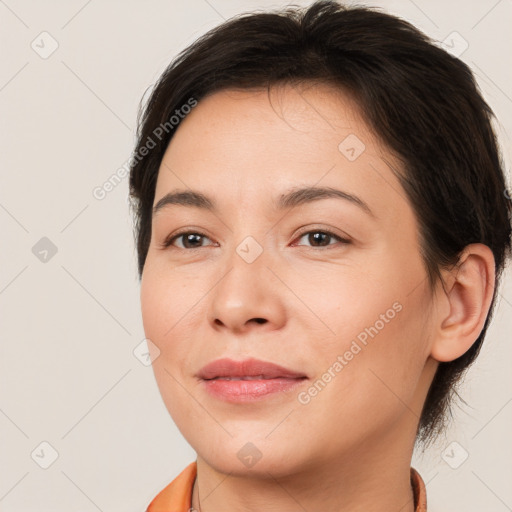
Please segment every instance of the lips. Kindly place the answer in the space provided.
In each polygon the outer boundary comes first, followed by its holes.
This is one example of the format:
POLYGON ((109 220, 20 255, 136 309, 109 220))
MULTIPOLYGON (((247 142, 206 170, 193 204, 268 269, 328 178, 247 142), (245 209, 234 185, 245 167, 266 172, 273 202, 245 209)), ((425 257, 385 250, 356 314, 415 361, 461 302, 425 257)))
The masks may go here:
POLYGON ((201 369, 197 376, 201 378, 202 385, 211 397, 232 404, 247 404, 261 401, 275 397, 285 400, 290 400, 291 393, 303 384, 307 377, 304 373, 292 370, 276 364, 251 358, 241 361, 236 361, 225 358, 211 362, 201 369))
POLYGON ((308 377, 304 373, 295 371, 276 364, 252 358, 241 361, 237 361, 227 358, 223 358, 214 361, 203 367, 198 373, 198 377, 204 380, 211 380, 215 379, 222 380, 258 380, 281 379, 299 379, 308 377))

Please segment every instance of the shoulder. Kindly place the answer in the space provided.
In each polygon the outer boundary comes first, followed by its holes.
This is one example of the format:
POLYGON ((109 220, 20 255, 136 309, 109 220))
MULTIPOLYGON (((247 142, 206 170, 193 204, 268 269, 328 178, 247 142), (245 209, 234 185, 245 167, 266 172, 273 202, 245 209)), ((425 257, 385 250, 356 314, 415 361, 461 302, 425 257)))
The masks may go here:
POLYGON ((167 512, 171 510, 174 512, 188 512, 191 507, 191 497, 193 485, 197 474, 197 466, 195 461, 187 466, 181 473, 156 495, 147 508, 146 512, 167 512))

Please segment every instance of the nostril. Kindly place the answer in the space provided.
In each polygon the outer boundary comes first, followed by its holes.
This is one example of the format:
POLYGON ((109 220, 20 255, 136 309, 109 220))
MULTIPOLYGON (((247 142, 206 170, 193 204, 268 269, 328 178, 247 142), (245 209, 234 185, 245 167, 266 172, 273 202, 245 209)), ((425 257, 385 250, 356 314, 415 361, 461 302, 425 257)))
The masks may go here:
POLYGON ((261 324, 266 322, 266 319, 260 318, 256 318, 254 319, 257 323, 261 324))

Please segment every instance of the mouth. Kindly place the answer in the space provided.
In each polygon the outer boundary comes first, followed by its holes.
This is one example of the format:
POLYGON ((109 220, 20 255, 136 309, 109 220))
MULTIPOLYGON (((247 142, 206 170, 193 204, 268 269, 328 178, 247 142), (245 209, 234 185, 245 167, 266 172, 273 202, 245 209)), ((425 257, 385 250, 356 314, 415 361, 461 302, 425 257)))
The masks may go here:
POLYGON ((294 379, 308 377, 302 372, 296 371, 277 364, 252 358, 240 361, 233 360, 228 358, 221 358, 213 361, 202 368, 199 372, 197 376, 204 380, 222 379, 243 380, 265 380, 279 378, 289 378, 294 379))
POLYGON ((286 377, 282 376, 278 377, 270 377, 262 375, 253 376, 245 375, 247 376, 234 377, 236 376, 217 377, 210 379, 203 379, 206 380, 241 380, 245 381, 254 380, 262 380, 285 379, 304 379, 307 377, 286 377))
POLYGON ((219 359, 205 366, 197 375, 202 381, 208 392, 217 399, 233 403, 261 400, 270 396, 293 390, 308 378, 304 373, 295 371, 276 364, 254 359, 249 359, 242 361, 236 361, 229 359, 219 359))

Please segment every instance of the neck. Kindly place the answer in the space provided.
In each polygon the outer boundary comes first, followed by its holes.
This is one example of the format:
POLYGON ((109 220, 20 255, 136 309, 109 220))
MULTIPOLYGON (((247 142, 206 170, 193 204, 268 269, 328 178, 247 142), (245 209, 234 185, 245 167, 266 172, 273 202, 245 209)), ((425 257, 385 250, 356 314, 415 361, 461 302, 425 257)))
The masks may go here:
POLYGON ((402 512, 414 512, 414 497, 410 481, 410 465, 414 439, 406 439, 408 446, 404 451, 404 436, 400 437, 395 432, 395 439, 379 437, 378 446, 373 442, 365 439, 364 445, 353 450, 343 456, 311 463, 289 473, 272 474, 272 469, 256 471, 257 466, 245 473, 233 472, 229 474, 219 472, 198 455, 197 462, 197 476, 193 491, 192 508, 199 512, 223 512, 227 509, 245 512, 255 512, 268 509, 283 512, 295 512, 301 509, 306 511, 321 510, 325 512, 380 512, 384 510, 396 510, 402 512), (397 451, 397 443, 402 445, 397 451))

